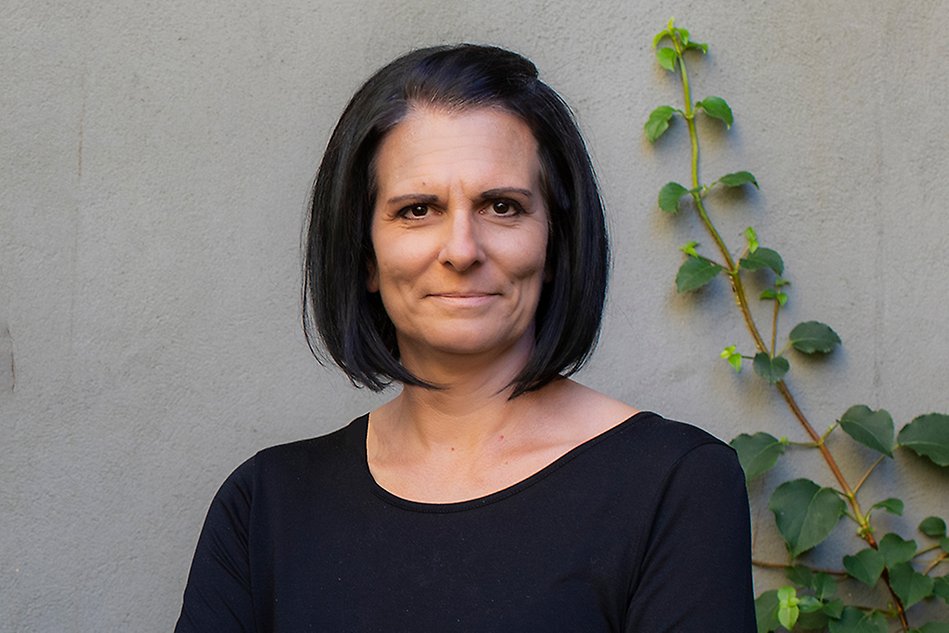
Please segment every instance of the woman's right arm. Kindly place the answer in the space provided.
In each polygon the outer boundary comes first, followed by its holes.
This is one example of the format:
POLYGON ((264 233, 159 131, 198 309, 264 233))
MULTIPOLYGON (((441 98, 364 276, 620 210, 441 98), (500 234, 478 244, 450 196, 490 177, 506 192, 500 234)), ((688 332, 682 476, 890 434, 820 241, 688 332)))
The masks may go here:
POLYGON ((253 458, 234 471, 223 484, 211 503, 196 549, 184 594, 182 610, 174 633, 224 633, 251 632, 255 630, 253 603, 250 582, 250 568, 248 546, 248 531, 251 503, 253 458))

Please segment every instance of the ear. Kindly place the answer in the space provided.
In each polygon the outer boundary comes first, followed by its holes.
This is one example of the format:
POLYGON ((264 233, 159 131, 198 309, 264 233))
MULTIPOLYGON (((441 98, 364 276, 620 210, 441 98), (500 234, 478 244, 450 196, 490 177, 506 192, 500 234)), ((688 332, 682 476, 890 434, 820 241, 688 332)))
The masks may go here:
POLYGON ((371 293, 379 292, 379 288, 378 269, 375 260, 371 260, 367 262, 367 277, 366 284, 367 290, 371 293))

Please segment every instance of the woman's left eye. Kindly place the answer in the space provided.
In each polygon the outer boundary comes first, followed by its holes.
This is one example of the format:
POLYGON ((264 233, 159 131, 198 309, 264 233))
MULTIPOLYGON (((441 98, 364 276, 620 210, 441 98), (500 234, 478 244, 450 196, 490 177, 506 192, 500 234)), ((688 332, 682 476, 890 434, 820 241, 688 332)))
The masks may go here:
POLYGON ((509 216, 518 215, 522 210, 519 204, 512 201, 506 200, 498 200, 491 203, 491 209, 494 214, 498 216, 509 216))

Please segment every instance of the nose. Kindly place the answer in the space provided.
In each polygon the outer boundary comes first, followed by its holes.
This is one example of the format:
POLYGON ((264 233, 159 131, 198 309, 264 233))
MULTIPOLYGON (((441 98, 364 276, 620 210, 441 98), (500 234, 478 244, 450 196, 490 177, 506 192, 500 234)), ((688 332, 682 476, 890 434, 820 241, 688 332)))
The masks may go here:
POLYGON ((446 223, 444 240, 438 257, 439 262, 454 269, 459 272, 463 272, 483 260, 483 252, 476 218, 469 212, 459 210, 450 214, 450 221, 446 223))

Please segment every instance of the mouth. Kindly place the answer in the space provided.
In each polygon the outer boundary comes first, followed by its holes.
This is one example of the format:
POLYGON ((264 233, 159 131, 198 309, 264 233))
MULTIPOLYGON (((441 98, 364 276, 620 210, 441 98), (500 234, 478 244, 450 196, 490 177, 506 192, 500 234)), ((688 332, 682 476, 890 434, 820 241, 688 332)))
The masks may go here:
POLYGON ((469 291, 464 292, 454 292, 432 293, 428 294, 427 297, 447 305, 451 305, 461 307, 474 307, 482 305, 489 302, 498 296, 500 293, 469 291))

